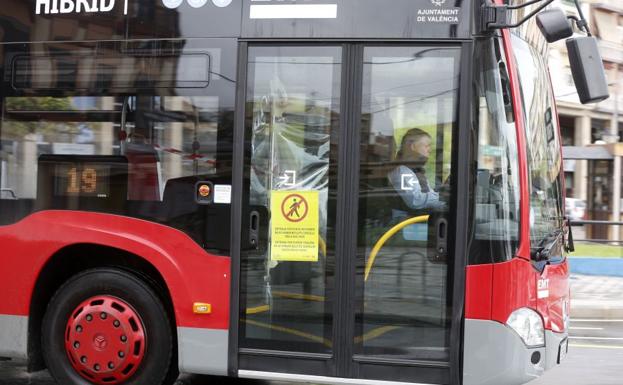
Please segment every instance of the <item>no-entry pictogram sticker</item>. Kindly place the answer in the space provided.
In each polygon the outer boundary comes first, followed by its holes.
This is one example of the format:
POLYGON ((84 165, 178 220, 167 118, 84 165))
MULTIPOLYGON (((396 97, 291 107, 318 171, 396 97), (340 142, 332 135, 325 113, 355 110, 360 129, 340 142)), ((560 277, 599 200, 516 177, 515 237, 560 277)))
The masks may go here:
POLYGON ((309 209, 309 205, 306 199, 302 195, 297 193, 294 193, 289 195, 284 198, 281 204, 281 212, 284 217, 287 221, 294 222, 300 222, 305 219, 308 213, 309 209))
POLYGON ((304 261, 313 262, 318 260, 319 238, 319 218, 318 191, 286 191, 272 190, 271 195, 271 259, 277 261, 304 261))

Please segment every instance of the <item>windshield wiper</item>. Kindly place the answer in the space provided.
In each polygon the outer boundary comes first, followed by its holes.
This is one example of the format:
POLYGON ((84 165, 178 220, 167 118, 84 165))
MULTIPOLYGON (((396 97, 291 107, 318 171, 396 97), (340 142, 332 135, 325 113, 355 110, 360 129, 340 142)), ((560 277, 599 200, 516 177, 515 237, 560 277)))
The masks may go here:
POLYGON ((564 235, 564 229, 556 229, 545 236, 541 240, 537 246, 531 248, 531 259, 538 261, 548 260, 551 256, 552 250, 556 244, 558 244, 560 237, 564 235))

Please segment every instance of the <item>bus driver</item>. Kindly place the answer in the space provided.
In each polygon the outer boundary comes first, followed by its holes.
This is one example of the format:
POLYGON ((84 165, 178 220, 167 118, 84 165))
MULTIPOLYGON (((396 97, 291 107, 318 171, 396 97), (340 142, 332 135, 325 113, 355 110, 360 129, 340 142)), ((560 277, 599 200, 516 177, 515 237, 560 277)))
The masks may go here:
POLYGON ((425 165, 429 158, 431 150, 431 136, 423 130, 418 128, 412 128, 406 132, 401 141, 401 145, 396 157, 396 162, 403 163, 388 173, 388 180, 392 186, 398 193, 406 205, 412 209, 441 209, 445 208, 446 203, 439 200, 439 193, 433 190, 429 185, 425 172, 425 165))

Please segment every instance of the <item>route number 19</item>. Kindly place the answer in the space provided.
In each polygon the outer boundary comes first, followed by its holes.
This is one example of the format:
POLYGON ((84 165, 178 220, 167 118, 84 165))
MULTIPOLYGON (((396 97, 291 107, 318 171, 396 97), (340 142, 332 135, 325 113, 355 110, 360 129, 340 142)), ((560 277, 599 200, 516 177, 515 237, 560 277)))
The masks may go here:
POLYGON ((69 194, 78 194, 82 193, 91 194, 96 193, 97 189, 97 181, 98 177, 96 169, 89 167, 87 167, 80 171, 76 167, 72 167, 67 171, 68 183, 66 193, 69 194))

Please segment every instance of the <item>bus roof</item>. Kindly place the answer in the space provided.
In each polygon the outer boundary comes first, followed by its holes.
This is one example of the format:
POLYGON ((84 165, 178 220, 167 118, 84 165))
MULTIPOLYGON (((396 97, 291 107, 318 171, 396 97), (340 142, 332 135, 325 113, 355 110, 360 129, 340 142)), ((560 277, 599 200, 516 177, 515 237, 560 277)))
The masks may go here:
POLYGON ((0 34, 2 42, 81 41, 88 40, 163 39, 216 37, 253 38, 354 39, 438 39, 469 38, 471 16, 470 7, 472 0, 294 0, 287 1, 277 0, 3 0, 3 6, 0 10, 0 34))

